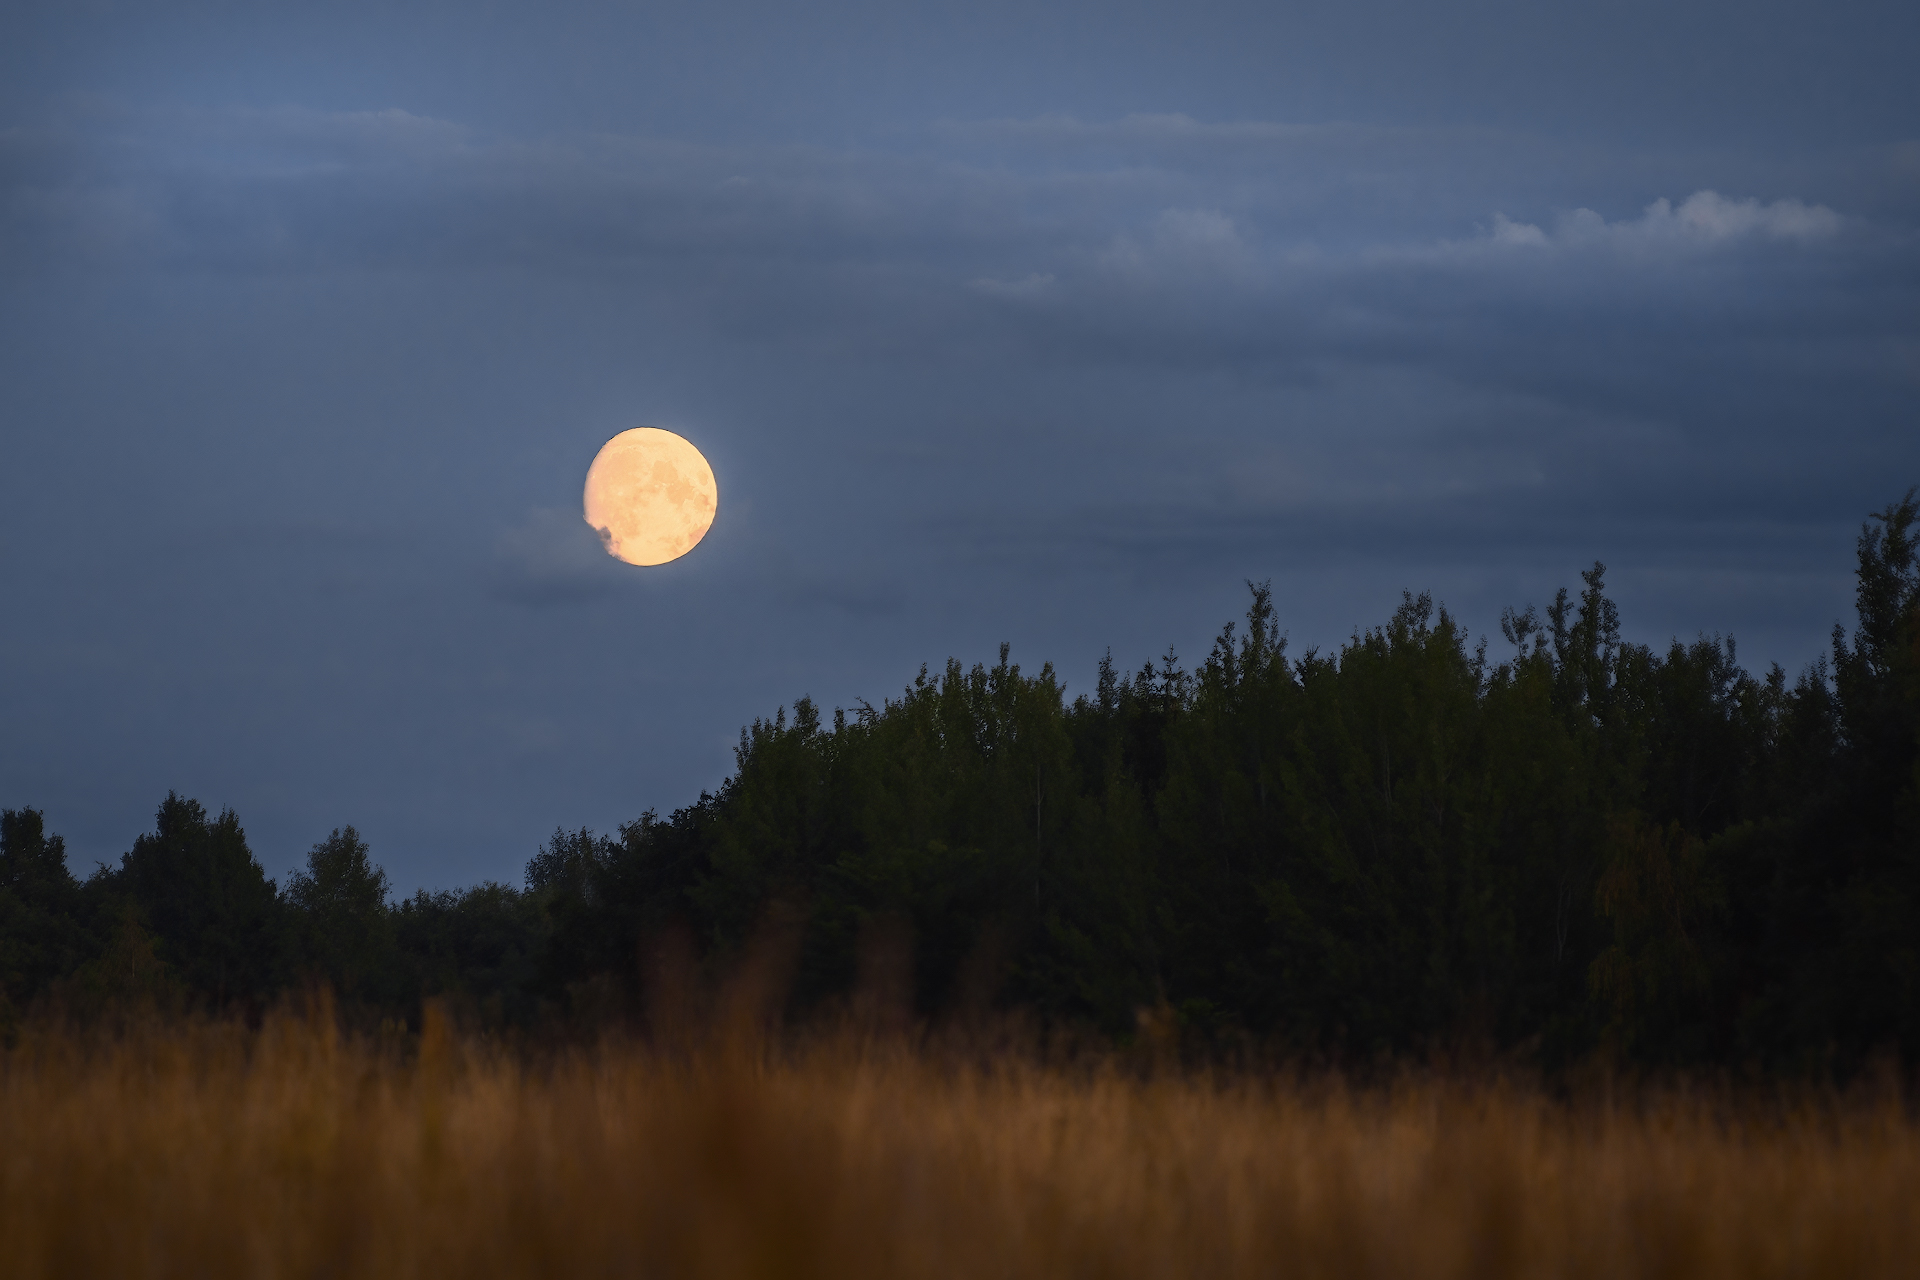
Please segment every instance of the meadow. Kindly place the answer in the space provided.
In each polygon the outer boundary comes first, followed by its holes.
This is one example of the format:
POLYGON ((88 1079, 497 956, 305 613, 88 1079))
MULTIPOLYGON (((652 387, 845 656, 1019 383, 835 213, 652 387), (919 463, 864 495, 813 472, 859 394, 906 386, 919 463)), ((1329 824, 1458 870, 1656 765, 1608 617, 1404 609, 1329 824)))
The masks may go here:
POLYGON ((1569 1097, 1491 1073, 1398 1070, 1366 1084, 1328 1072, 1196 1070, 1114 1054, 1063 1056, 863 1031, 787 1038, 720 1034, 530 1050, 458 1033, 431 1008, 421 1030, 346 1034, 325 1006, 262 1021, 147 1022, 110 1033, 28 1029, 0 1061, 0 1270, 10 1277, 621 1276, 698 1277, 1671 1277, 1911 1275, 1920 1247, 1920 1130, 1891 1083, 1826 1093, 1593 1084, 1569 1097))

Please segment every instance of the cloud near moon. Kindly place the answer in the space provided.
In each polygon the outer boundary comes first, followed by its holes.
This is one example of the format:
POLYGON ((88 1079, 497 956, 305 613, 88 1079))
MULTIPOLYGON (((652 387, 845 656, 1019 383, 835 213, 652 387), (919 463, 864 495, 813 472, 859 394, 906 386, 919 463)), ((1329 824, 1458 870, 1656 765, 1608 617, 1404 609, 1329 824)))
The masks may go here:
POLYGON ((712 524, 717 508, 717 484, 708 462, 692 444, 673 432, 644 426, 619 433, 603 445, 589 469, 584 490, 584 514, 610 555, 635 566, 659 565, 679 558, 699 543, 712 524))

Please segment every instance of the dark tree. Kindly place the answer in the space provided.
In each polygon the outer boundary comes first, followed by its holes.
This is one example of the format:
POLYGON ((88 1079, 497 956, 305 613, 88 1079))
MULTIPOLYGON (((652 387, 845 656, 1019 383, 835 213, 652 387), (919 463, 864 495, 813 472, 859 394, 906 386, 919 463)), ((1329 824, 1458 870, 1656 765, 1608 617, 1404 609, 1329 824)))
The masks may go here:
POLYGON ((389 885, 386 873, 371 862, 369 848, 352 826, 337 829, 310 850, 305 869, 292 874, 284 894, 290 913, 295 974, 305 981, 325 981, 344 1000, 363 1004, 400 996, 397 945, 388 900, 389 885))
POLYGON ((158 808, 155 831, 139 837, 107 884, 112 895, 130 902, 157 940, 159 957, 196 997, 220 1008, 239 1003, 257 1007, 274 993, 286 977, 282 910, 274 885, 250 851, 236 815, 229 809, 211 820, 200 803, 170 793, 158 808))
POLYGON ((84 960, 92 942, 84 922, 82 889, 66 866, 64 844, 60 836, 45 834, 42 812, 27 808, 0 811, 0 1031, 59 978, 73 971, 84 960))
POLYGON ((487 882, 460 891, 419 891, 393 909, 393 921, 402 960, 407 1002, 401 1012, 414 1016, 422 996, 446 999, 489 1025, 528 1024, 537 1017, 539 957, 549 937, 533 897, 503 884, 487 882))

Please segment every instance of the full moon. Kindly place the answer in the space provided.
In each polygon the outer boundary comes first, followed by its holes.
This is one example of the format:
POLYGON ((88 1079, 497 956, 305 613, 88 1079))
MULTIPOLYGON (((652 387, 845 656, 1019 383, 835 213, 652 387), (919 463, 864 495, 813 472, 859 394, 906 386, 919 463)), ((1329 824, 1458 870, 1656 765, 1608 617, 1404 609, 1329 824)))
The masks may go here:
POLYGON ((717 507, 717 484, 707 460, 689 441, 674 433, 648 426, 621 432, 603 445, 588 470, 584 493, 584 519, 597 532, 609 554, 633 566, 654 566, 679 558, 699 543, 713 522, 717 507))

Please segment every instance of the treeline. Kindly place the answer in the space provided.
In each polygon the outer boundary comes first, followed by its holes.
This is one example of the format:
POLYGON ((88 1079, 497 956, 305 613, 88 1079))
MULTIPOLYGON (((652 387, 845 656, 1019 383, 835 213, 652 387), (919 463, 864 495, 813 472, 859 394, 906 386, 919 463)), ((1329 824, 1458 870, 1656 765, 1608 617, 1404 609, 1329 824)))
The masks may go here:
POLYGON ((1124 1039, 1143 1017, 1179 1027, 1185 1044, 1364 1059, 1472 1045, 1559 1065, 1601 1053, 1647 1065, 1751 1064, 1794 1071, 1847 1071, 1877 1054, 1920 1055, 1920 505, 1912 492, 1864 525, 1858 544, 1857 626, 1797 679, 1742 670, 1729 637, 1651 648, 1625 642, 1598 563, 1544 611, 1507 612, 1498 659, 1423 594, 1333 652, 1289 654, 1266 586, 1191 672, 1171 655, 1128 673, 1103 660, 1095 690, 1068 701, 1050 664, 1031 674, 1009 661, 922 673, 899 697, 826 716, 807 698, 743 729, 733 777, 665 819, 650 811, 612 835, 560 830, 529 861, 523 888, 493 884, 390 901, 386 878, 352 827, 334 831, 283 888, 266 878, 235 817, 171 795, 120 865, 76 882, 34 810, 6 811, 0 860, 0 1023, 40 1003, 83 1012, 138 1002, 259 1009, 290 987, 326 982, 358 1017, 414 1018, 425 996, 446 997, 483 1022, 527 1028, 629 1017, 643 1006, 648 948, 677 935, 713 970, 732 964, 757 938, 784 937, 794 1012, 831 1005, 889 966, 922 1018, 991 1006, 1124 1039))

